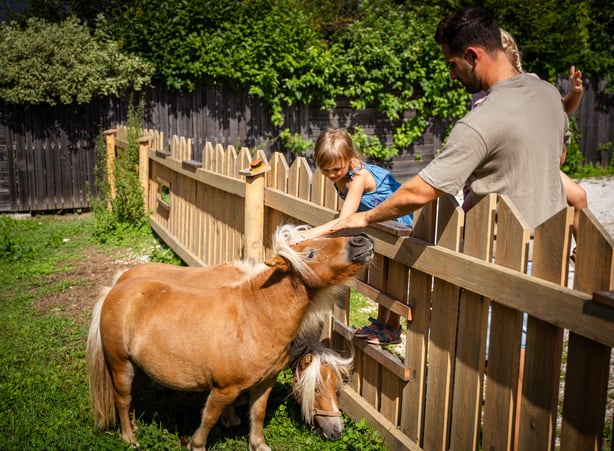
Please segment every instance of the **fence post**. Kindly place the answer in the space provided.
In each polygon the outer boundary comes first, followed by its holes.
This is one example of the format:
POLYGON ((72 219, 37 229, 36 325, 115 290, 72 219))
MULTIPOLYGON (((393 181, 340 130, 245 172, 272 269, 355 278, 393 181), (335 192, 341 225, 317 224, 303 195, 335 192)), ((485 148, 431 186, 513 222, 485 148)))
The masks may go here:
POLYGON ((262 159, 259 158, 252 161, 249 168, 241 170, 240 174, 246 176, 246 185, 244 215, 245 232, 244 251, 245 258, 250 258, 257 262, 263 261, 264 206, 265 173, 269 171, 270 167, 264 163, 262 159))
POLYGON ((146 136, 138 139, 137 142, 139 146, 139 163, 138 174, 143 196, 144 208, 147 213, 149 205, 149 158, 148 153, 153 137, 146 136))
POLYGON ((104 131, 106 146, 107 176, 109 187, 110 200, 115 198, 116 194, 116 190, 114 176, 114 165, 116 153, 115 146, 115 141, 116 133, 117 129, 112 129, 104 131))

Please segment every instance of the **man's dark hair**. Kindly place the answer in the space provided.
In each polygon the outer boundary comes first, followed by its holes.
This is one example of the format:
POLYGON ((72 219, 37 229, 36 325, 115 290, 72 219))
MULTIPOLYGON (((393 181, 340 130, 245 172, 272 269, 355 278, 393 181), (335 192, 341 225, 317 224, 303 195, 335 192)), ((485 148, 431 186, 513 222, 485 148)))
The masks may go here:
POLYGON ((478 46, 484 48, 488 53, 498 50, 503 50, 501 39, 500 29, 493 15, 481 8, 465 8, 443 19, 439 24, 435 33, 435 41, 440 45, 446 44, 451 54, 456 55, 462 54, 470 46, 478 46))

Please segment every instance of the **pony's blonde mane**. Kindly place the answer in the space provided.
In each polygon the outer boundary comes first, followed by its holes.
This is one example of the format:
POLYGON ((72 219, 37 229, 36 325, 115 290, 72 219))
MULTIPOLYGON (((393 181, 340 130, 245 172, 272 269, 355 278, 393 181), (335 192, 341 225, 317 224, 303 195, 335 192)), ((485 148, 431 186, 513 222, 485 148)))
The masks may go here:
MULTIPOLYGON (((294 225, 287 223, 281 225, 277 228, 273 238, 273 252, 286 258, 293 267, 307 283, 316 284, 320 281, 308 265, 306 252, 298 252, 289 244, 302 232, 311 228, 309 225, 294 225)), ((335 298, 343 291, 343 286, 333 286, 320 290, 311 302, 308 310, 302 321, 295 341, 302 341, 317 335, 318 339, 324 323, 331 311, 335 298)))
POLYGON ((273 244, 272 249, 274 254, 279 255, 287 259, 290 264, 306 283, 310 285, 315 285, 319 283, 319 279, 307 264, 307 252, 297 252, 290 244, 294 238, 298 236, 301 232, 310 228, 310 225, 301 225, 283 224, 276 229, 273 238, 273 244))
POLYGON ((299 379, 294 369, 295 375, 295 383, 293 387, 293 394, 301 406, 301 413, 304 419, 309 425, 313 425, 315 398, 316 391, 322 386, 323 382, 320 370, 322 365, 325 364, 331 368, 337 377, 337 390, 349 378, 352 368, 353 356, 343 357, 333 350, 319 343, 308 345, 307 349, 312 355, 312 360, 299 379))

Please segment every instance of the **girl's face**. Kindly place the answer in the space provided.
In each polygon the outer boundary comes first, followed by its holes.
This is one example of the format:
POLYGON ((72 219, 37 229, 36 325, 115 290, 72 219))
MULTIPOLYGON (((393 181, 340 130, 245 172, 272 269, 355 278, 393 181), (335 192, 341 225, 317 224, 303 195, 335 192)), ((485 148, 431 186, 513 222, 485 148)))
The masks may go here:
POLYGON ((349 170, 349 161, 337 160, 329 164, 324 165, 319 168, 323 175, 328 178, 334 183, 338 182, 340 180, 346 176, 349 170))

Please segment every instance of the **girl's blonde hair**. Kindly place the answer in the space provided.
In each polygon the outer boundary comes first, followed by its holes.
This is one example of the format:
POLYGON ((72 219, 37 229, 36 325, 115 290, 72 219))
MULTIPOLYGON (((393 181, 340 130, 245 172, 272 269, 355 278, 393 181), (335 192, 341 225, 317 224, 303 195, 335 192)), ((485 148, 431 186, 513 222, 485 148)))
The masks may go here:
POLYGON ((523 72, 521 63, 521 59, 519 50, 517 45, 513 37, 510 33, 505 30, 501 28, 500 31, 503 48, 508 58, 512 64, 515 70, 521 73, 523 72))
POLYGON ((348 133, 342 129, 329 128, 325 132, 321 133, 316 141, 314 151, 314 156, 315 162, 318 167, 322 167, 336 162, 340 160, 346 162, 354 159, 363 160, 360 154, 356 149, 352 140, 348 133))

